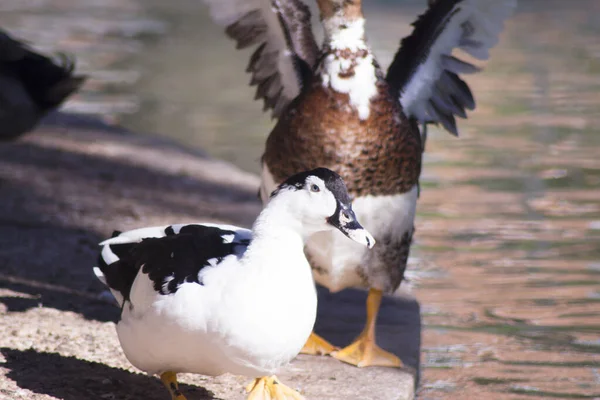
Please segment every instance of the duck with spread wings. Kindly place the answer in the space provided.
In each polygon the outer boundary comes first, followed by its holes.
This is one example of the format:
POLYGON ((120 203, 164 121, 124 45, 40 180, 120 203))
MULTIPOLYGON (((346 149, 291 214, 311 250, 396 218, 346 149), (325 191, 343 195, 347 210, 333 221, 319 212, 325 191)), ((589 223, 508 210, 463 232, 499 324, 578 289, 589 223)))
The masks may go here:
POLYGON ((289 176, 300 171, 318 166, 327 166, 343 176, 354 199, 353 206, 359 218, 379 243, 371 252, 346 240, 337 232, 320 232, 308 239, 306 251, 316 281, 334 291, 350 287, 369 287, 366 323, 363 331, 351 345, 339 350, 313 333, 303 350, 309 354, 331 354, 342 361, 359 366, 379 365, 399 367, 403 364, 398 357, 378 347, 375 340, 375 326, 382 295, 396 291, 403 279, 413 235, 422 155, 428 124, 438 124, 453 135, 459 135, 455 117, 466 118, 466 111, 476 108, 472 92, 460 75, 479 71, 478 67, 452 54, 457 48, 476 59, 485 60, 498 41, 504 23, 516 6, 516 0, 448 0, 430 1, 428 9, 414 22, 412 34, 403 39, 386 73, 380 67, 366 40, 361 0, 317 0, 324 36, 323 44, 319 48, 313 35, 309 7, 299 0, 207 0, 214 21, 224 26, 227 34, 236 41, 238 48, 254 47, 247 70, 252 76, 251 84, 257 86, 256 97, 261 99, 277 121, 268 138, 262 160, 261 198, 266 200, 270 191, 289 176))

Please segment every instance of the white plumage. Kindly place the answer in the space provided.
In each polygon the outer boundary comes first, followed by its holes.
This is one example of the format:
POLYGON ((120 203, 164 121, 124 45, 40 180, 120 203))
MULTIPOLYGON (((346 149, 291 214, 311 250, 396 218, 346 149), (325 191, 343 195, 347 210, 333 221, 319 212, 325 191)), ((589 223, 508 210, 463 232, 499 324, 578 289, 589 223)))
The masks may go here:
MULTIPOLYGON (((310 267, 304 255, 304 239, 317 232, 336 228, 370 248, 375 240, 356 222, 345 186, 338 175, 326 169, 318 169, 291 177, 280 186, 254 224, 252 231, 234 226, 214 224, 185 224, 139 229, 122 233, 101 243, 100 267, 93 269, 99 279, 109 286, 122 308, 121 320, 117 323, 117 332, 125 355, 134 366, 151 374, 160 374, 166 385, 170 373, 189 372, 215 376, 226 372, 254 377, 259 377, 271 374, 298 354, 312 330, 316 312, 316 295, 310 267)), ((170 391, 175 399, 183 399, 182 395, 170 391)))
MULTIPOLYGON (((371 287, 387 292, 395 290, 394 283, 390 280, 389 266, 382 262, 377 263, 376 260, 369 260, 370 252, 365 251, 364 246, 358 246, 353 242, 345 240, 334 231, 316 233, 307 240, 306 250, 317 267, 313 274, 316 282, 334 292, 350 287, 359 287, 364 285, 364 275, 368 274, 371 287), (327 273, 321 273, 320 268, 326 269, 327 273)), ((353 202, 353 208, 358 218, 366 229, 376 237, 390 236, 400 238, 408 231, 412 231, 416 210, 417 186, 410 191, 402 194, 385 196, 365 196, 357 197, 353 202)), ((383 249, 376 248, 373 253, 383 249)), ((392 255, 391 251, 387 253, 392 255)))
POLYGON ((377 79, 373 56, 369 52, 364 36, 364 18, 347 21, 337 15, 324 21, 326 36, 325 40, 333 52, 326 56, 319 68, 319 72, 324 88, 332 88, 335 92, 348 94, 350 104, 357 112, 360 119, 364 120, 368 119, 371 109, 370 104, 371 100, 377 93, 377 79), (359 57, 355 59, 349 59, 337 56, 335 51, 346 49, 356 52, 363 50, 367 53, 365 57, 359 57), (341 24, 346 29, 338 29, 341 24), (350 70, 351 76, 347 77, 350 70))

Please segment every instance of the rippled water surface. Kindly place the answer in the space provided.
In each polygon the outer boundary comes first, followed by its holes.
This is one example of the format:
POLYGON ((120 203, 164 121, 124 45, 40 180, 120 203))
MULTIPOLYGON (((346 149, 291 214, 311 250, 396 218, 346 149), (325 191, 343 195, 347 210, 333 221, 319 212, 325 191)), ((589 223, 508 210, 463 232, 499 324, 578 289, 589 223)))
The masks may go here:
MULTIPOLYGON (((421 399, 453 398, 457 399, 600 398, 600 2, 593 0, 521 0, 519 11, 509 24, 484 73, 468 78, 479 105, 468 121, 460 121, 460 139, 435 130, 427 144, 416 236, 410 267, 425 321, 421 399)), ((84 92, 68 104, 66 110, 98 115, 136 130, 167 135, 255 171, 271 121, 263 115, 243 72, 249 54, 234 51, 232 43, 210 22, 198 1, 71 0, 1 0, 0 23, 46 49, 59 47, 78 54, 81 69, 93 75, 84 92)), ((424 1, 366 2, 369 38, 382 65, 387 65, 401 36, 409 32, 408 24, 423 7, 424 1)))
POLYGON ((559 2, 523 1, 520 11, 511 22, 485 73, 468 80, 477 94, 479 108, 469 121, 462 124, 464 136, 457 141, 440 134, 429 142, 424 175, 426 184, 419 206, 417 267, 428 273, 419 282, 416 294, 423 306, 426 329, 424 333, 424 398, 600 398, 600 2, 586 1, 559 2))

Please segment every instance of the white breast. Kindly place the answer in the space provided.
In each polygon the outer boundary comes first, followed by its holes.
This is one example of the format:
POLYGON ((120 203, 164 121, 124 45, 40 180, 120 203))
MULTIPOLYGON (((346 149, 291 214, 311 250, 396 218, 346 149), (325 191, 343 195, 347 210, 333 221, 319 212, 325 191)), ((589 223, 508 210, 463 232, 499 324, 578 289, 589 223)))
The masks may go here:
MULTIPOLYGON (((416 184, 411 190, 403 194, 384 196, 365 196, 356 198, 353 203, 353 209, 358 219, 364 227, 373 235, 377 242, 374 248, 370 250, 348 239, 337 230, 317 233, 308 239, 305 247, 307 256, 313 268, 313 276, 315 281, 334 292, 350 287, 360 287, 365 285, 363 274, 368 274, 371 287, 386 290, 389 286, 389 279, 377 256, 379 249, 384 252, 385 241, 380 239, 388 235, 399 239, 407 232, 412 232, 416 210, 416 204, 418 196, 418 188, 416 184)), ((261 177, 261 196, 264 203, 268 197, 264 195, 270 193, 276 186, 274 179, 267 166, 264 162, 261 177)))
POLYGON ((318 233, 310 237, 306 246, 306 252, 314 269, 313 274, 315 281, 335 292, 350 287, 365 286, 365 274, 370 287, 386 291, 390 290, 390 277, 387 272, 392 268, 399 268, 399 265, 384 265, 389 260, 382 260, 377 254, 385 254, 386 236, 400 240, 406 232, 412 232, 414 222, 418 190, 416 185, 410 191, 403 194, 386 196, 366 196, 356 198, 353 203, 353 208, 359 221, 373 235, 377 242, 373 249, 369 250, 348 240, 340 233, 336 231, 318 233))
MULTIPOLYGON (((126 302, 117 330, 124 353, 134 366, 151 374, 156 374, 168 370, 176 372, 189 372, 207 375, 218 375, 226 372, 254 377, 274 373, 277 368, 287 363, 297 355, 311 332, 316 316, 316 295, 310 269, 301 252, 303 247, 295 245, 299 257, 291 257, 285 266, 281 264, 281 257, 272 257, 280 262, 277 267, 253 268, 240 264, 235 257, 223 262, 216 267, 205 269, 202 277, 203 285, 195 283, 184 283, 175 294, 164 295, 158 294, 145 274, 139 272, 131 291, 131 306, 126 302)), ((269 260, 255 260, 256 263, 267 265, 269 260)), ((289 250, 279 244, 282 254, 289 250)))

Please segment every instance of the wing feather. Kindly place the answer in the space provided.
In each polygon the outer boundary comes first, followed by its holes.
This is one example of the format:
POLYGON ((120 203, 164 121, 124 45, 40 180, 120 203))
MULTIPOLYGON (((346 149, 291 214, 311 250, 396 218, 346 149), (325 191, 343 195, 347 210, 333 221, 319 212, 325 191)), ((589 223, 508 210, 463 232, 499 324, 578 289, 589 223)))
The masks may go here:
POLYGON ((458 135, 455 116, 465 118, 467 109, 472 111, 475 107, 475 102, 469 86, 458 75, 478 72, 481 68, 451 55, 454 49, 459 48, 476 59, 485 60, 489 58, 489 50, 497 44, 504 22, 513 13, 517 0, 438 0, 429 2, 430 8, 413 23, 414 29, 411 35, 402 40, 401 45, 388 70, 386 78, 392 89, 396 91, 406 116, 415 118, 421 123, 441 123, 444 128, 454 135, 458 135))
POLYGON ((272 116, 276 118, 282 111, 300 92, 309 77, 306 71, 313 71, 318 53, 318 48, 311 28, 309 8, 300 0, 204 0, 210 8, 212 18, 219 24, 225 27, 226 34, 236 41, 236 48, 240 49, 256 46, 250 58, 246 71, 252 75, 250 84, 257 87, 255 98, 264 100, 264 110, 272 109, 272 116))
POLYGON ((98 266, 94 268, 96 276, 109 288, 120 305, 129 300, 132 287, 140 268, 148 275, 156 292, 163 294, 175 293, 181 284, 188 282, 201 283, 200 271, 205 267, 215 265, 228 256, 241 257, 251 241, 252 231, 230 225, 203 223, 200 224, 182 224, 157 227, 143 228, 125 232, 115 232, 111 238, 101 243, 102 248, 98 260, 98 266))

